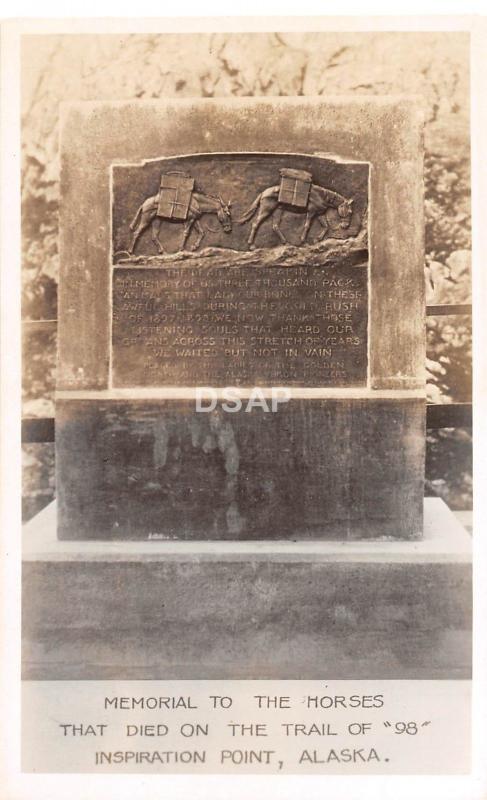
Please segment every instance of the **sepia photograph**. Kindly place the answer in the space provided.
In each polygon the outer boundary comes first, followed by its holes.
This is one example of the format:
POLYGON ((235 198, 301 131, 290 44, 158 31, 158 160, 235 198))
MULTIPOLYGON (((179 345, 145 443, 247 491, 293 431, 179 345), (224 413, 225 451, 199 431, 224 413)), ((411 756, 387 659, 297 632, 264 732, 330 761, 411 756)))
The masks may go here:
POLYGON ((471 594, 469 512, 471 506, 469 36, 465 33, 385 33, 233 34, 30 36, 22 37, 23 117, 23 251, 25 486, 23 673, 27 679, 160 678, 334 678, 469 678, 471 673, 471 594))
POLYGON ((465 776, 471 773, 473 463, 472 404, 472 27, 475 21, 374 24, 319 18, 267 18, 261 30, 249 16, 233 27, 208 17, 196 25, 155 20, 145 31, 133 20, 19 28, 20 238, 22 505, 20 672, 22 687, 22 773, 160 773, 465 776))

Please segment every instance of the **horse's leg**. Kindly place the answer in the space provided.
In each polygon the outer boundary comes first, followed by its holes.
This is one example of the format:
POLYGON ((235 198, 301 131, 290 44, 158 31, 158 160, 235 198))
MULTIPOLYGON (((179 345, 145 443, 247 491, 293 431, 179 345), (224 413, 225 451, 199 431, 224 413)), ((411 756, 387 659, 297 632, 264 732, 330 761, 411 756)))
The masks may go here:
POLYGON ((305 243, 310 228, 314 218, 315 218, 315 213, 307 211, 306 217, 303 229, 301 236, 301 244, 305 243))
POLYGON ((282 243, 282 244, 286 244, 287 240, 281 230, 279 226, 283 216, 284 208, 278 207, 273 217, 272 223, 272 227, 274 231, 279 237, 282 243))
POLYGON ((158 235, 160 230, 161 224, 161 218, 155 217, 151 223, 151 236, 152 240, 156 245, 158 249, 158 254, 164 254, 164 250, 158 235))
POLYGON ((317 216, 317 219, 321 226, 323 230, 319 233, 316 239, 316 241, 322 241, 325 237, 328 231, 329 227, 328 222, 325 215, 321 215, 323 216, 317 216))
POLYGON ((272 204, 264 204, 261 200, 258 213, 251 227, 248 243, 250 249, 254 249, 254 242, 257 231, 260 226, 273 212, 277 208, 277 203, 272 202, 272 204))
POLYGON ((195 221, 194 218, 189 218, 186 222, 184 226, 183 234, 183 238, 181 248, 181 250, 184 250, 189 236, 192 228, 195 221))
POLYGON ((198 235, 196 242, 191 246, 191 251, 196 251, 199 247, 203 239, 205 234, 205 230, 201 225, 198 219, 194 219, 194 227, 196 228, 198 235))
POLYGON ((138 225, 133 234, 128 252, 132 255, 134 252, 135 246, 139 238, 144 231, 147 227, 149 223, 142 218, 138 225))

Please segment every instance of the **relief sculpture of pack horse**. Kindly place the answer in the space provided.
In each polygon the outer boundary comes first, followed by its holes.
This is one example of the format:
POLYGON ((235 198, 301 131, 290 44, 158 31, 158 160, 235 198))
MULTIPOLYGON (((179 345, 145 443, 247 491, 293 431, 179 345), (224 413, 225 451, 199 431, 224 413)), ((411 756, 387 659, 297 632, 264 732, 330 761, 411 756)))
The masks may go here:
MULTIPOLYGON (((312 224, 316 220, 322 228, 314 240, 318 242, 340 230, 344 231, 349 228, 354 212, 354 198, 347 198, 342 194, 315 182, 312 172, 307 169, 291 168, 277 164, 280 182, 262 189, 248 207, 252 183, 246 184, 245 198, 247 209, 234 221, 240 226, 252 220, 249 233, 241 244, 254 251, 256 235, 263 222, 271 219, 271 227, 282 245, 292 244, 281 228, 283 215, 304 216, 304 225, 298 233, 300 245, 306 244, 312 224), (335 216, 335 224, 330 226, 330 214, 335 216)), ((139 239, 149 227, 152 241, 161 256, 166 252, 158 236, 163 222, 180 223, 183 227, 183 236, 178 251, 186 251, 188 240, 194 227, 197 236, 189 249, 194 252, 199 249, 207 231, 219 232, 207 224, 205 228, 200 221, 203 215, 215 215, 225 234, 232 232, 232 215, 231 202, 223 200, 221 194, 202 191, 190 173, 179 170, 171 170, 161 173, 159 192, 146 198, 139 206, 129 226, 131 233, 127 254, 133 256, 139 239)), ((265 235, 266 244, 258 246, 270 247, 271 243, 265 235)))
POLYGON ((165 219, 184 224, 182 247, 183 251, 193 226, 197 229, 198 237, 191 249, 197 251, 206 233, 199 221, 204 214, 215 214, 225 233, 230 233, 232 229, 231 214, 231 202, 225 202, 221 196, 215 196, 199 191, 194 191, 194 179, 176 170, 161 176, 161 185, 159 193, 144 200, 138 209, 130 225, 130 229, 133 233, 128 253, 133 254, 138 240, 142 233, 150 226, 152 240, 157 247, 159 254, 164 254, 164 249, 159 238, 159 233, 162 223, 165 219))
POLYGON ((267 218, 272 218, 272 227, 283 245, 288 242, 280 227, 281 220, 285 211, 307 214, 301 236, 301 244, 305 244, 311 225, 316 218, 323 228, 316 240, 322 240, 327 234, 329 227, 325 214, 331 208, 336 209, 341 220, 340 227, 345 229, 349 226, 353 210, 353 199, 348 199, 336 192, 313 183, 311 173, 302 170, 280 169, 281 183, 270 187, 259 193, 252 204, 237 222, 242 224, 255 217, 251 227, 248 244, 251 249, 255 248, 254 240, 260 226, 267 218))

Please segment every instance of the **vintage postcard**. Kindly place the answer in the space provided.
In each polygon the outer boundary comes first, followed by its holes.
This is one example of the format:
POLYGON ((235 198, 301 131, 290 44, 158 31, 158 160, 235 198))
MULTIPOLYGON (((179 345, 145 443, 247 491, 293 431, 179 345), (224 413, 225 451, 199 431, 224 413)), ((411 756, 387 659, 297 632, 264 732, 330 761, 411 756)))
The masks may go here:
MULTIPOLYGON (((482 557, 481 529, 472 522, 472 312, 484 287, 481 280, 472 297, 472 186, 475 238, 480 221, 480 188, 471 181, 482 123, 480 50, 485 21, 475 18, 368 18, 247 18, 234 19, 28 22, 5 26, 4 55, 17 79, 4 93, 5 143, 20 135, 20 151, 3 146, 5 194, 9 175, 19 189, 4 206, 9 238, 3 264, 9 305, 20 308, 22 344, 22 405, 13 424, 22 435, 22 521, 13 547, 5 546, 6 572, 15 622, 8 681, 19 688, 7 744, 6 800, 36 797, 152 797, 155 790, 171 797, 286 796, 370 797, 385 789, 394 797, 484 798, 487 785, 477 757, 484 688, 472 647, 473 617, 482 607, 471 575, 482 557)), ((4 485, 12 500, 16 470, 10 465, 4 485)), ((15 366, 8 361, 6 386, 15 394, 15 366)))

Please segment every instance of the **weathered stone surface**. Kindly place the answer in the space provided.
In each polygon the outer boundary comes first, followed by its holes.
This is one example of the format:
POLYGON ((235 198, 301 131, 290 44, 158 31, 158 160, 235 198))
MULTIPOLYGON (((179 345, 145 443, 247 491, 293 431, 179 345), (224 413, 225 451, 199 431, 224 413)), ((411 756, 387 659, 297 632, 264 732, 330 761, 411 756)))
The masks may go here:
POLYGON ((277 679, 294 678, 337 679, 468 679, 471 675, 471 570, 469 539, 442 501, 430 498, 425 504, 425 539, 420 542, 387 542, 335 543, 331 542, 273 543, 271 548, 263 543, 149 543, 56 542, 54 508, 26 530, 23 569, 23 679, 277 679))
POLYGON ((194 400, 59 400, 56 432, 59 512, 58 527, 60 538, 105 539, 361 539, 382 537, 416 539, 422 535, 423 464, 424 454, 424 407, 421 399, 292 399, 275 413, 258 410, 227 413, 219 407, 210 413, 196 413, 194 400))

